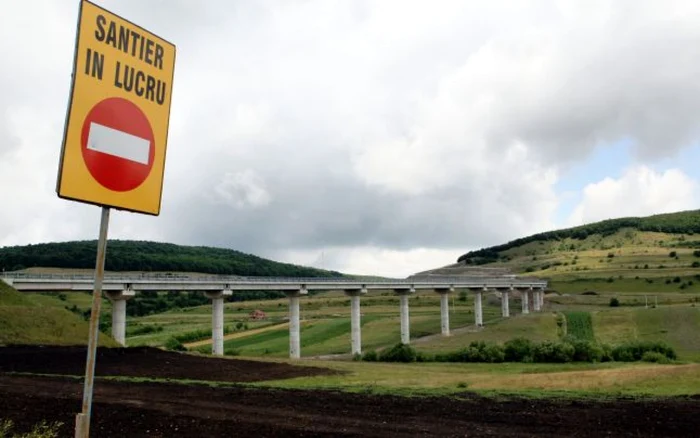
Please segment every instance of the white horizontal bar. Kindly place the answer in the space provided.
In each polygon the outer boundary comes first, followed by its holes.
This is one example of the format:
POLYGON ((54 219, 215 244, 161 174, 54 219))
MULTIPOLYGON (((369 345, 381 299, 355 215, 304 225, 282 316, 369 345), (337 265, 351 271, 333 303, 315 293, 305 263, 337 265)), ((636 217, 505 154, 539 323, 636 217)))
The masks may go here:
POLYGON ((150 141, 106 126, 91 122, 89 131, 87 148, 91 150, 147 165, 149 161, 150 141))

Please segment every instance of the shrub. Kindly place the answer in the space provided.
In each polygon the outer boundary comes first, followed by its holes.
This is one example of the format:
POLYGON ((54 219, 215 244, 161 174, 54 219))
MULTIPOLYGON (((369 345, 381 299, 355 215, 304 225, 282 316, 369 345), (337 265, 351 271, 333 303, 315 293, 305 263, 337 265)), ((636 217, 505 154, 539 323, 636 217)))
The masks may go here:
POLYGON ((427 353, 420 352, 416 352, 416 362, 431 362, 435 361, 435 357, 434 356, 427 353))
POLYGON ((186 351, 186 349, 182 343, 182 342, 175 338, 176 337, 172 337, 167 340, 165 344, 165 348, 168 350, 177 351, 186 351))
POLYGON ((362 356, 362 360, 364 361, 371 362, 376 362, 378 359, 378 355, 376 351, 373 350, 366 353, 362 356))
POLYGON ((510 362, 524 362, 528 363, 534 361, 533 352, 534 347, 532 342, 528 339, 520 337, 507 341, 504 345, 504 360, 510 362))
POLYGON ((140 326, 135 326, 133 329, 129 331, 129 336, 132 336, 148 334, 162 332, 163 330, 163 326, 149 325, 144 325, 140 326))
POLYGON ((613 350, 612 346, 608 344, 601 344, 598 346, 600 346, 602 354, 601 358, 601 362, 610 362, 614 360, 612 352, 613 350))
POLYGON ((697 250, 693 251, 693 256, 698 257, 700 257, 700 250, 697 250))
POLYGON ((44 420, 42 420, 33 426, 30 432, 23 434, 11 433, 14 426, 13 420, 0 420, 0 438, 55 438, 59 436, 59 432, 64 423, 58 422, 48 423, 44 420))
POLYGON ((235 348, 231 347, 230 348, 226 348, 224 351, 224 355, 229 356, 239 356, 241 351, 235 348))
POLYGON ((576 362, 599 362, 603 361, 603 354, 604 356, 603 348, 590 340, 578 339, 571 339, 566 341, 574 348, 572 360, 576 362))
POLYGON ((453 352, 438 354, 434 356, 433 360, 440 362, 466 362, 489 363, 497 363, 505 361, 505 354, 502 346, 495 344, 487 344, 482 341, 473 341, 466 348, 453 352))
POLYGON ((670 363, 669 358, 665 355, 661 353, 652 351, 646 351, 642 356, 641 360, 645 362, 659 363, 664 364, 670 363))
POLYGON ((669 253, 669 257, 671 258, 675 258, 677 256, 677 252, 676 251, 672 251, 669 253))
POLYGON ((675 278, 674 276, 673 282, 676 283, 680 283, 681 280, 680 277, 676 276, 675 278))
POLYGON ((382 351, 379 355, 379 361, 386 362, 399 362, 408 363, 416 361, 417 354, 415 350, 409 345, 401 343, 398 343, 390 349, 382 351))
POLYGON ((665 343, 656 341, 632 341, 616 346, 612 351, 613 358, 617 361, 629 362, 642 360, 644 353, 649 352, 657 352, 672 360, 676 360, 677 356, 674 350, 665 343))
POLYGON ((544 363, 560 363, 571 362, 575 351, 573 346, 567 343, 547 341, 544 341, 537 345, 534 350, 534 361, 544 363))
POLYGON ((615 257, 614 253, 611 252, 607 254, 608 259, 609 258, 613 258, 615 257))
POLYGON ((618 307, 620 306, 620 302, 619 302, 618 298, 614 297, 610 299, 609 306, 612 307, 618 307))

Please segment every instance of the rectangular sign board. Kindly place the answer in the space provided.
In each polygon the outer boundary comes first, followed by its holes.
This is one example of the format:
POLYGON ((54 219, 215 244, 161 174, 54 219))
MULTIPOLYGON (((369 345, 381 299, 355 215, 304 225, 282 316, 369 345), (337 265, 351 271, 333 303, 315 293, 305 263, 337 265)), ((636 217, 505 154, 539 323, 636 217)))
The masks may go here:
POLYGON ((86 0, 81 0, 75 51, 72 84, 58 174, 57 193, 61 198, 154 215, 160 214, 176 50, 173 44, 122 18, 86 0))

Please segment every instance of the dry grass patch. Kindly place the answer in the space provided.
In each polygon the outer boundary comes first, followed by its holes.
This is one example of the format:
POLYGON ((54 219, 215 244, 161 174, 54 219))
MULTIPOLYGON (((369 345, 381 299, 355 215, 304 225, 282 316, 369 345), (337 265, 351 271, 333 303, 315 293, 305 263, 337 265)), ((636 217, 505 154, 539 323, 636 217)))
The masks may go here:
POLYGON ((515 375, 500 375, 496 376, 487 374, 478 376, 470 387, 476 389, 525 389, 548 390, 598 391, 604 390, 630 388, 637 386, 641 383, 645 383, 643 387, 653 386, 648 382, 655 382, 659 384, 667 383, 671 381, 679 382, 700 380, 700 364, 678 365, 645 365, 628 366, 621 368, 545 373, 527 373, 515 375))

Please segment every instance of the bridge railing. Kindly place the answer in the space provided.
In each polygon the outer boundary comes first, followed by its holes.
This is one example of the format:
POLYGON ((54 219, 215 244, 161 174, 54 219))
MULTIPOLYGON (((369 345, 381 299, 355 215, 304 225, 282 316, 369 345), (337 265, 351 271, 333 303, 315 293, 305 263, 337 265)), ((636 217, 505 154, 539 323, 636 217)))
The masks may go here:
MULTIPOLYGON (((210 283, 228 283, 232 284, 249 283, 267 284, 286 283, 312 284, 317 283, 352 284, 388 284, 439 285, 476 285, 480 284, 501 285, 533 285, 546 287, 547 281, 536 278, 511 276, 485 277, 432 276, 430 278, 392 279, 329 277, 268 277, 217 275, 200 275, 148 273, 140 274, 106 274, 104 281, 110 283, 118 282, 127 283, 168 282, 176 283, 185 282, 210 283)), ((94 276, 89 274, 40 274, 11 272, 13 273, 2 273, 2 277, 18 281, 93 281, 94 276)))

